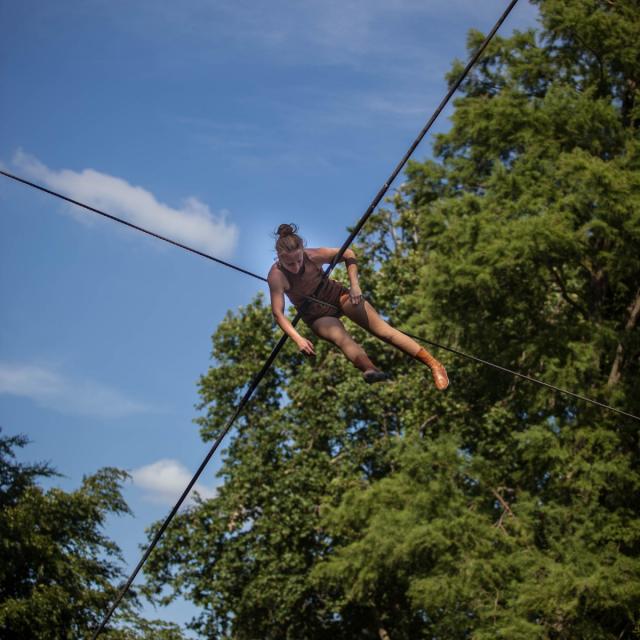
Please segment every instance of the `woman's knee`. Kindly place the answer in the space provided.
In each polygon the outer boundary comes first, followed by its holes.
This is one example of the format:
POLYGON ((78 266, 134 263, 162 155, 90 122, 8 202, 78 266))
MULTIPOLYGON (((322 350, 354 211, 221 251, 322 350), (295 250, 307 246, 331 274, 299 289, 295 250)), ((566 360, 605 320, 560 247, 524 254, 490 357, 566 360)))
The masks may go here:
POLYGON ((344 340, 344 339, 349 337, 343 325, 342 324, 323 322, 320 321, 313 324, 311 328, 318 337, 339 347, 344 340))
POLYGON ((346 349, 352 348, 358 344, 355 341, 348 333, 344 332, 344 333, 336 337, 334 344, 338 347, 344 351, 346 349))
POLYGON ((332 339, 333 344, 349 357, 352 357, 364 352, 362 347, 353 339, 349 333, 345 331, 335 336, 333 340, 332 339))

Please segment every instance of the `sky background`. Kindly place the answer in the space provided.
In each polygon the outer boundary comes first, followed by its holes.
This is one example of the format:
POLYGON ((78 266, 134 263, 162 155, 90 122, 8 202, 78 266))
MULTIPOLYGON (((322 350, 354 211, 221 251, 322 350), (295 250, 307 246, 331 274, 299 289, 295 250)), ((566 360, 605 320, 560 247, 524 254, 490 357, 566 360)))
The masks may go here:
MULTIPOLYGON (((466 39, 470 27, 487 32, 507 5, 507 0, 280 0, 262 1, 71 0, 0 0, 0 167, 266 276, 274 257, 272 232, 282 222, 297 222, 310 246, 339 246, 446 92, 445 76, 454 58, 467 60, 466 39)), ((133 477, 123 491, 135 516, 109 519, 106 533, 122 547, 129 572, 138 560, 146 526, 166 515, 208 450, 195 425, 198 379, 210 366, 211 336, 220 320, 266 288, 258 281, 105 220, 0 176, 0 425, 5 436, 24 432, 33 442, 18 455, 22 461, 49 460, 64 476, 48 483, 73 491, 85 476, 106 465, 126 469, 133 477)), ((521 0, 499 33, 536 26, 536 8, 521 0)), ((148 615, 184 623, 196 612, 189 603, 181 602, 148 615)), ((219 454, 202 476, 200 494, 215 494, 219 454)), ((431 136, 414 155, 418 160, 429 155, 431 136)), ((447 130, 447 110, 431 131, 447 130)))

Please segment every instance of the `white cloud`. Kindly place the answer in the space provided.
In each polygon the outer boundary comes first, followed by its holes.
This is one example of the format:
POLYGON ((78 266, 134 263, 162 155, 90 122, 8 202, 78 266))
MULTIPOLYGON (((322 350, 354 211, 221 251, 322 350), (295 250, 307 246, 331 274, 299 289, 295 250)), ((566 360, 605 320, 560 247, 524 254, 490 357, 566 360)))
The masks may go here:
MULTIPOLYGON (((185 466, 175 459, 162 459, 155 462, 133 470, 131 474, 135 485, 146 491, 145 498, 151 502, 164 505, 174 505, 188 484, 193 475, 185 466)), ((187 501, 192 499, 194 490, 204 499, 213 498, 216 494, 216 489, 207 487, 197 482, 187 501)))
POLYGON ((225 213, 213 214, 207 205, 194 197, 186 198, 181 208, 173 208, 158 201, 152 193, 141 187, 129 184, 126 180, 90 169, 85 169, 80 172, 64 169, 57 171, 50 169, 36 158, 18 149, 13 158, 13 163, 32 179, 40 181, 50 188, 61 192, 67 196, 128 220, 135 224, 175 240, 212 253, 217 257, 230 257, 237 243, 239 232, 235 225, 227 221, 225 213))
POLYGON ((0 362, 0 394, 4 394, 29 398, 41 406, 67 414, 101 418, 117 418, 129 415, 152 412, 152 408, 128 398, 118 391, 97 382, 86 379, 78 380, 70 379, 51 369, 35 365, 0 362))

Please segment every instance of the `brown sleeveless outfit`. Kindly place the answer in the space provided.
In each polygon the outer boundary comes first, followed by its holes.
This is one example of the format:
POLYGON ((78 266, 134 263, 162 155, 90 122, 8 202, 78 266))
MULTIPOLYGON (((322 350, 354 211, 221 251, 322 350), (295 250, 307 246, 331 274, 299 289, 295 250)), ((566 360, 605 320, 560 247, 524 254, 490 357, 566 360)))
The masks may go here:
POLYGON ((303 265, 298 273, 292 273, 285 269, 278 261, 277 266, 287 278, 290 288, 284 292, 301 315, 302 320, 310 327, 315 320, 322 317, 339 317, 343 314, 341 308, 340 299, 343 294, 348 294, 348 289, 338 282, 328 278, 323 280, 323 271, 303 251, 303 265), (303 310, 302 306, 307 300, 304 296, 310 296, 331 304, 336 308, 330 307, 314 301, 308 301, 303 310), (320 290, 316 291, 321 282, 320 290))

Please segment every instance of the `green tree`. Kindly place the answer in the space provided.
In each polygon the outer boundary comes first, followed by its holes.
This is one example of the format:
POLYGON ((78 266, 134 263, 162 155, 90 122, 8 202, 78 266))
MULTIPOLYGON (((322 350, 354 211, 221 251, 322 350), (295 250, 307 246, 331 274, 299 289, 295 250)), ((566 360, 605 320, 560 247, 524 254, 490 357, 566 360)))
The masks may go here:
MULTIPOLYGON (((119 548, 100 531, 108 514, 128 514, 129 510, 121 495, 120 488, 127 473, 107 467, 84 479, 81 488, 70 493, 57 489, 43 490, 38 484, 38 479, 58 475, 48 464, 20 464, 15 459, 15 449, 26 445, 28 441, 24 436, 5 437, 0 435, 0 634, 5 640, 54 640, 87 638, 97 625, 115 597, 116 591, 111 582, 122 578, 119 548)), ((143 620, 136 612, 137 600, 131 596, 124 605, 118 628, 105 632, 104 637, 113 640, 159 639, 179 640, 183 637, 176 626, 143 620)))
MULTIPOLYGON (((290 347, 280 358, 230 438, 221 474, 225 482, 217 497, 182 514, 149 564, 149 593, 184 594, 203 610, 195 625, 206 637, 238 638, 522 639, 577 640, 640 637, 640 471, 638 423, 468 361, 448 358, 452 385, 445 395, 436 393, 421 367, 356 331, 378 362, 396 373, 392 383, 369 389, 334 349, 320 344, 315 363, 305 363, 290 347)), ((636 0, 540 0, 541 29, 495 39, 457 97, 450 131, 437 137, 433 160, 411 163, 396 196, 370 219, 358 244, 367 296, 399 326, 640 414, 640 147, 640 11, 636 0)), ((213 439, 231 414, 241 392, 279 337, 260 298, 224 320, 212 338, 215 365, 201 381, 203 439, 213 439)), ((470 33, 469 50, 478 46, 482 34, 470 33)), ((462 63, 454 63, 450 78, 457 76, 462 63)))
MULTIPOLYGON (((383 268, 376 276, 380 300, 386 301, 396 279, 402 283, 398 298, 387 306, 415 331, 435 335, 466 350, 639 413, 640 217, 638 103, 640 14, 636 2, 540 2, 543 32, 496 39, 456 102, 452 129, 435 142, 436 161, 410 165, 407 182, 393 201, 394 211, 379 211, 361 245, 383 268), (388 255, 398 255, 400 269, 388 255)), ((412 608, 423 616, 425 637, 472 638, 617 638, 639 633, 640 581, 638 504, 638 429, 635 423, 470 363, 455 370, 452 389, 462 413, 448 412, 445 431, 434 430, 421 459, 438 475, 435 457, 452 437, 458 454, 450 457, 447 490, 415 470, 415 440, 407 436, 397 454, 398 471, 364 492, 351 492, 326 512, 330 532, 341 537, 340 549, 315 573, 339 586, 349 602, 379 598, 383 578, 405 582, 412 608), (397 531, 392 552, 382 557, 371 552, 383 548, 380 531, 397 531), (444 511, 428 506, 427 491, 444 511), (403 526, 412 517, 423 526, 403 526), (469 513, 460 512, 462 495, 469 513), (413 481, 413 491, 401 491, 413 481)), ((388 606, 386 626, 398 634, 397 614, 388 606)), ((470 34, 470 49, 478 45, 480 34, 470 34)))

